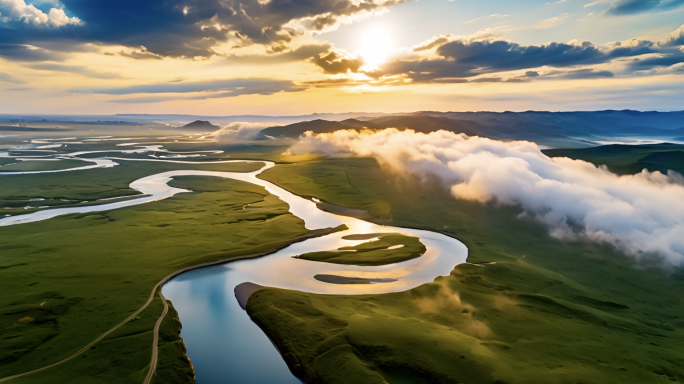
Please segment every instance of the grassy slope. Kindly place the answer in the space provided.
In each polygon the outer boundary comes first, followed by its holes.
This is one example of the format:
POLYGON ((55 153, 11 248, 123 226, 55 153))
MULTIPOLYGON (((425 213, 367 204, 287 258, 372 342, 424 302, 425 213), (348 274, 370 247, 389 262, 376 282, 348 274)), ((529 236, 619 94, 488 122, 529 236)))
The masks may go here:
POLYGON ((0 166, 0 172, 15 172, 34 171, 57 170, 73 168, 93 165, 93 163, 76 160, 46 161, 17 161, 15 160, 6 165, 0 166))
MULTIPOLYGON (((311 232, 305 229, 301 220, 289 213, 287 205, 260 187, 242 182, 206 177, 180 177, 170 183, 175 187, 191 189, 202 193, 183 193, 169 199, 113 211, 60 217, 46 221, 0 228, 0 325, 0 377, 31 370, 68 356, 122 320, 144 303, 154 285, 165 276, 180 268, 205 262, 276 250, 311 232), (243 210, 243 205, 257 205, 260 210, 243 210)), ((98 382, 121 383, 141 381, 149 362, 152 326, 161 309, 161 302, 142 312, 140 320, 126 325, 86 354, 61 366, 16 380, 20 382, 98 382)), ((104 190, 124 188, 106 173, 91 173, 89 179, 96 193, 99 186, 104 190)), ((165 351, 175 351, 170 362, 160 362, 160 375, 167 368, 179 365, 178 346, 164 344, 161 348, 163 361, 165 351)), ((51 191, 56 194, 75 193, 70 185, 65 192, 51 191)))
POLYGON ((646 169, 650 171, 659 171, 665 174, 670 169, 684 174, 684 145, 663 143, 651 145, 610 145, 579 149, 555 149, 542 151, 547 155, 553 157, 566 157, 588 161, 598 165, 607 165, 611 171, 620 174, 634 174, 646 169))
POLYGON ((263 163, 207 164, 183 164, 127 161, 122 161, 120 165, 114 167, 71 172, 31 175, 1 175, 3 183, 0 192, 0 200, 14 200, 34 198, 38 197, 56 199, 83 200, 90 200, 133 195, 139 192, 129 188, 129 184, 138 179, 152 174, 175 170, 189 169, 194 170, 248 172, 262 168, 263 163))
POLYGON ((325 262, 337 264, 374 266, 392 264, 416 258, 424 254, 426 250, 425 246, 417 238, 399 234, 390 234, 381 237, 377 240, 363 243, 356 246, 341 247, 338 251, 324 251, 307 253, 295 257, 313 261, 325 262), (396 249, 387 249, 396 245, 403 245, 403 247, 396 249))
MULTIPOLYGON (((461 239, 469 246, 471 263, 492 262, 496 264, 460 265, 448 276, 406 292, 383 295, 353 296, 329 296, 274 289, 259 290, 248 302, 248 313, 278 344, 296 373, 320 383, 647 383, 684 381, 684 274, 634 262, 605 245, 559 241, 548 236, 545 228, 534 222, 516 218, 519 210, 512 207, 496 207, 455 200, 439 187, 404 182, 382 173, 372 159, 350 159, 322 161, 281 166, 263 173, 263 177, 297 193, 317 197, 330 203, 362 209, 380 200, 391 206, 391 225, 430 228, 461 239)), ((379 223, 389 223, 380 217, 375 219, 379 223)))
POLYGON ((194 382, 194 371, 186 354, 186 349, 182 339, 179 337, 182 326, 175 308, 169 303, 169 312, 163 321, 159 333, 160 342, 159 345, 159 358, 157 371, 152 383, 177 384, 181 384, 194 382))

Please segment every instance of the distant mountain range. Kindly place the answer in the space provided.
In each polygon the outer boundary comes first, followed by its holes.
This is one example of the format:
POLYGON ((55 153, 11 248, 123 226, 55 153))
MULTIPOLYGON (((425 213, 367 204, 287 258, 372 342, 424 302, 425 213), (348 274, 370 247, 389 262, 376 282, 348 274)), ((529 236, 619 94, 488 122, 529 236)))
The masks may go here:
POLYGON ((340 121, 316 120, 263 129, 260 133, 262 138, 270 137, 281 138, 295 138, 307 131, 318 133, 332 132, 341 129, 381 129, 393 127, 401 130, 410 129, 425 133, 441 130, 501 140, 526 140, 552 147, 572 147, 589 146, 613 141, 619 138, 666 140, 673 140, 684 135, 684 111, 674 112, 642 112, 629 110, 617 111, 610 110, 593 112, 477 112, 421 112, 405 115, 390 115, 366 120, 350 119, 340 121))
POLYGON ((274 124, 260 132, 260 138, 296 138, 306 131, 312 131, 316 133, 330 132, 341 129, 382 129, 392 127, 400 129, 412 129, 419 132, 432 132, 440 129, 455 132, 501 140, 528 140, 551 148, 578 148, 618 142, 665 141, 684 142, 684 111, 669 112, 622 110, 605 110, 584 112, 439 112, 429 111, 391 114, 377 113, 337 113, 288 116, 235 115, 229 116, 210 116, 167 114, 122 114, 106 116, 98 115, 18 115, 0 114, 0 125, 6 125, 6 130, 17 122, 68 122, 82 124, 92 123, 113 125, 122 124, 158 124, 179 127, 184 130, 208 132, 233 122, 253 122, 274 124))
POLYGON ((384 113, 363 113, 327 113, 303 115, 283 116, 249 115, 236 115, 218 116, 174 114, 127 114, 105 115, 32 115, 10 114, 0 114, 0 123, 4 122, 13 123, 19 122, 23 123, 40 122, 99 123, 109 123, 154 124, 169 125, 179 127, 198 120, 211 122, 215 124, 223 125, 235 122, 247 122, 281 124, 288 124, 316 119, 339 120, 351 118, 368 119, 388 115, 384 113))

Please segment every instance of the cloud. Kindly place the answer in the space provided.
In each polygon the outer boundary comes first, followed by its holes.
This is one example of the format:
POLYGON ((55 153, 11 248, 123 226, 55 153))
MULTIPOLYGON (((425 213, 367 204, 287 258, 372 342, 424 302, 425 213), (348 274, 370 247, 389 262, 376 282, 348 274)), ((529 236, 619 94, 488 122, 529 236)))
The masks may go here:
POLYGON ((168 101, 179 100, 186 100, 189 98, 170 96, 154 96, 150 97, 136 97, 130 98, 109 100, 109 102, 117 103, 130 104, 138 104, 155 103, 168 101))
POLYGON ((492 14, 488 16, 485 16, 469 20, 463 23, 464 24, 469 24, 478 21, 483 20, 489 18, 494 18, 507 17, 510 15, 496 14, 492 14))
POLYGON ((666 55, 662 55, 655 57, 651 57, 636 61, 630 63, 629 67, 633 70, 651 70, 657 67, 669 67, 673 66, 677 64, 684 63, 684 52, 678 52, 666 55))
POLYGON ((659 43, 663 46, 669 47, 680 46, 684 46, 684 25, 679 27, 679 28, 663 38, 659 43))
POLYGON ((234 122, 214 133, 214 140, 221 144, 228 144, 253 140, 254 140, 262 129, 279 125, 272 123, 261 123, 239 122, 234 122))
POLYGON ((455 40, 440 46, 437 51, 444 58, 454 60, 472 67, 487 67, 500 70, 522 69, 548 65, 549 66, 562 67, 583 64, 593 64, 602 62, 606 60, 605 54, 592 44, 586 42, 579 45, 552 42, 546 45, 534 46, 522 46, 516 43, 501 40, 493 41, 483 41, 467 42, 460 40, 455 40))
POLYGON ((242 55, 244 56, 233 55, 226 58, 229 62, 234 63, 261 65, 265 65, 283 63, 306 60, 327 52, 331 48, 330 44, 305 44, 293 50, 283 51, 266 55, 242 55))
MULTIPOLYGON (((438 47, 436 51, 441 58, 421 60, 396 61, 385 64, 380 70, 369 74, 374 77, 389 75, 405 74, 414 81, 421 82, 430 82, 436 79, 451 78, 466 78, 488 73, 536 68, 545 66, 558 67, 567 67, 581 65, 590 65, 606 62, 612 59, 612 55, 603 52, 593 45, 588 43, 577 45, 562 43, 551 43, 547 45, 535 46, 522 46, 518 44, 502 40, 471 41, 460 39, 447 42, 438 47)), ((619 56, 627 56, 631 52, 623 51, 619 56)))
POLYGON ((583 7, 586 8, 595 6, 600 4, 607 3, 611 2, 611 0, 598 0, 591 2, 584 5, 583 7))
MULTIPOLYGON (((502 72, 526 70, 531 71, 541 67, 560 68, 576 68, 575 73, 567 72, 566 79, 609 77, 615 75, 614 71, 598 70, 585 67, 611 63, 617 59, 636 58, 626 65, 627 69, 633 71, 674 65, 684 61, 683 52, 675 47, 684 40, 684 26, 658 42, 636 39, 597 46, 589 42, 552 43, 526 46, 490 35, 464 37, 446 36, 438 36, 414 48, 414 52, 434 49, 436 56, 391 61, 383 65, 377 70, 363 73, 376 79, 391 76, 406 76, 414 82, 424 83, 428 82, 449 83, 467 82, 468 78, 502 72)), ((493 77, 488 77, 477 81, 490 81, 493 77)))
POLYGON ((636 14, 651 11, 664 11, 674 9, 684 5, 684 0, 614 0, 607 12, 608 14, 619 15, 625 15, 636 14))
POLYGON ((412 50, 414 52, 418 52, 428 50, 446 43, 452 39, 452 35, 440 35, 442 36, 437 36, 425 42, 413 47, 412 50))
POLYGON ((45 64, 36 64, 26 65, 26 67, 33 69, 40 70, 62 72, 70 73, 87 77, 91 78, 104 79, 113 79, 122 78, 122 76, 114 73, 96 71, 88 68, 84 66, 72 65, 68 65, 44 63, 45 64))
POLYGON ((574 70, 556 70, 543 73, 543 75, 536 71, 528 71, 523 75, 516 76, 498 77, 494 76, 488 77, 479 77, 471 79, 453 78, 444 78, 433 80, 433 83, 480 83, 503 82, 511 83, 512 82, 525 82, 535 80, 573 79, 571 80, 586 79, 611 78, 615 76, 614 72, 606 71, 599 71, 589 68, 574 70))
MULTIPOLYGON (((614 77, 614 73, 607 71, 595 71, 592 69, 581 69, 579 70, 569 71, 560 74, 557 78, 568 79, 586 79, 605 78, 609 78, 614 77)), ((554 73, 552 73, 545 75, 548 76, 554 73)))
MULTIPOLYGON (((164 58, 159 55, 149 52, 145 49, 140 49, 138 50, 132 50, 131 52, 127 52, 122 50, 119 54, 121 56, 130 58, 138 60, 160 60, 164 58)), ((114 55, 111 53, 105 53, 105 55, 114 55)))
POLYGON ((5 82, 17 84, 22 84, 26 82, 22 81, 11 75, 6 73, 0 72, 0 80, 1 82, 5 82))
POLYGON ((546 29, 554 27, 562 23, 565 17, 561 16, 556 16, 544 20, 538 23, 533 27, 536 29, 546 29))
POLYGON ((0 24, 9 24, 13 26, 20 24, 35 27, 50 27, 55 28, 67 25, 81 25, 82 23, 80 19, 76 17, 68 17, 62 8, 56 8, 62 5, 58 2, 49 2, 55 6, 46 13, 37 8, 32 4, 28 4, 23 0, 0 0, 0 24))
POLYGON ((88 93, 114 95, 143 94, 184 93, 209 92, 209 94, 195 97, 199 99, 222 97, 231 97, 250 94, 271 94, 283 91, 286 92, 294 92, 303 90, 304 89, 287 80, 279 80, 259 78, 249 78, 247 79, 224 79, 184 82, 171 82, 129 86, 125 87, 90 89, 77 89, 71 91, 78 93, 88 93))
MULTIPOLYGON (((176 57, 209 57, 216 54, 215 48, 222 44, 242 46, 258 44, 282 50, 296 37, 305 33, 334 25, 351 17, 365 17, 405 0, 269 0, 188 0, 142 1, 135 0, 101 1, 63 0, 59 8, 52 8, 46 22, 65 27, 65 23, 77 29, 54 32, 28 30, 21 19, 12 19, 14 30, 0 28, 0 40, 8 43, 38 45, 51 40, 71 41, 73 45, 88 43, 119 45, 136 48, 143 46, 150 52, 158 55, 176 57), (68 18, 63 10, 68 10, 74 17, 68 18)), ((0 0, 0 4, 22 2, 25 0, 0 0)))
POLYGON ((345 58, 340 54, 333 51, 329 51, 313 57, 310 61, 322 68, 325 73, 330 74, 334 74, 347 73, 348 71, 357 72, 363 64, 363 60, 359 59, 345 58))
POLYGON ((389 129, 375 132, 337 131, 330 134, 314 135, 309 131, 289 150, 292 154, 319 153, 336 157, 373 157, 384 168, 401 175, 438 180, 457 198, 485 203, 493 201, 501 204, 522 206, 524 214, 547 225, 552 236, 562 239, 591 241, 610 244, 636 258, 657 254, 672 265, 684 266, 684 187, 680 183, 682 176, 674 172, 667 174, 644 171, 635 175, 619 176, 587 162, 565 158, 549 158, 542 153, 536 144, 524 141, 505 142, 442 131, 423 134, 408 130, 389 129))
MULTIPOLYGON (((0 43, 0 56, 10 60, 27 62, 44 61, 58 61, 62 59, 64 55, 33 46, 20 44, 10 44, 0 43)), ((0 27, 0 37, 2 33, 2 29, 0 27)))

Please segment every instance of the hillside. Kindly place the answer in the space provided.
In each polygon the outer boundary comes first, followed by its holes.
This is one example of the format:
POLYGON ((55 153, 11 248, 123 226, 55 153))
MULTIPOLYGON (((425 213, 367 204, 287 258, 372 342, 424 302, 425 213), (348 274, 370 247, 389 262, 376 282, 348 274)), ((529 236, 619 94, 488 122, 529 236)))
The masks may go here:
POLYGON ((181 127, 182 130, 187 130, 205 132, 212 132, 220 129, 220 127, 212 124, 209 121, 197 120, 192 122, 181 127))
POLYGON ((305 132, 324 133, 342 129, 383 129, 392 127, 400 129, 410 129, 425 133, 442 130, 502 140, 523 140, 534 141, 541 145, 552 147, 571 148, 586 147, 612 141, 617 137, 652 138, 674 140, 684 134, 684 112, 596 111, 598 112, 519 112, 420 112, 411 114, 382 116, 367 120, 349 119, 338 121, 316 120, 269 128, 262 131, 262 137, 269 136, 279 138, 296 138, 305 132))
POLYGON ((634 174, 646 169, 652 172, 657 171, 667 174, 668 169, 684 174, 684 145, 667 143, 660 144, 640 145, 624 145, 618 144, 579 149, 555 149, 542 151, 549 157, 565 157, 587 161, 597 165, 606 165, 613 172, 620 174, 634 174))

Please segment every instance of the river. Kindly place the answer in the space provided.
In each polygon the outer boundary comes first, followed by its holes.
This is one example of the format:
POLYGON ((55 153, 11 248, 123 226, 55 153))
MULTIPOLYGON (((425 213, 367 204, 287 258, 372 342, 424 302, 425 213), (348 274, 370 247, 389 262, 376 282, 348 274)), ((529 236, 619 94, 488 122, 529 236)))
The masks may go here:
MULTIPOLYGON (((184 170, 166 172, 141 178, 129 186, 145 195, 135 199, 93 206, 58 208, 0 219, 0 225, 14 225, 48 219, 59 215, 116 209, 168 198, 176 194, 189 191, 168 186, 172 178, 182 176, 213 176, 244 181, 265 187, 270 192, 289 204, 290 212, 302 219, 308 229, 332 228, 345 223, 349 230, 311 239, 291 245, 275 253, 255 259, 246 259, 192 270, 178 275, 165 284, 162 291, 178 311, 183 327, 181 335, 187 347, 187 353, 194 365, 198 384, 214 384, 223 383, 248 384, 298 383, 271 342, 240 307, 234 295, 234 287, 241 283, 250 282, 266 286, 326 294, 379 294, 406 290, 431 281, 441 275, 448 275, 455 266, 466 261, 467 249, 463 243, 451 237, 428 231, 377 225, 354 218, 335 215, 318 209, 316 202, 295 195, 257 176, 266 169, 276 166, 271 162, 262 162, 266 165, 258 171, 246 173, 184 170), (392 265, 369 267, 340 265, 296 259, 292 256, 314 251, 332 250, 343 246, 359 244, 368 240, 343 240, 344 235, 371 233, 402 233, 420 237, 428 251, 421 257, 392 265), (332 284, 314 279, 319 274, 383 281, 369 284, 332 284)), ((193 162, 154 159, 145 161, 188 163, 193 162)), ((101 166, 112 166, 112 163, 95 163, 101 166)), ((123 160, 109 157, 108 161, 123 160)))

